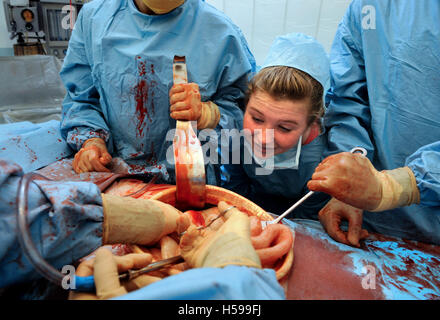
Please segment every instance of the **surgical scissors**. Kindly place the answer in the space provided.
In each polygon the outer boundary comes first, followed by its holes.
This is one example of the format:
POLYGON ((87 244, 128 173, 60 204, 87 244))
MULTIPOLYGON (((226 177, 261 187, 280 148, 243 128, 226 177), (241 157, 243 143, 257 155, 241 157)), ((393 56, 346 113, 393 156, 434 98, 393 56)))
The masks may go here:
MULTIPOLYGON (((185 261, 182 256, 178 255, 170 258, 154 262, 143 268, 136 270, 131 269, 119 275, 119 280, 129 281, 143 274, 150 272, 155 271, 172 264, 177 264, 185 261)), ((88 292, 93 291, 95 288, 94 275, 82 277, 75 275, 75 279, 69 281, 75 281, 75 285, 73 290, 88 292)))
MULTIPOLYGON (((31 237, 28 222, 28 215, 52 209, 52 205, 49 203, 44 204, 34 209, 29 212, 28 207, 28 196, 30 183, 38 178, 43 180, 54 181, 36 172, 26 173, 21 179, 17 191, 17 208, 16 215, 18 231, 18 239, 24 254, 34 267, 43 277, 56 284, 61 286, 68 276, 72 282, 72 276, 64 274, 59 271, 48 263, 40 254, 31 237)), ((120 275, 120 279, 131 279, 139 272, 144 269, 151 268, 143 273, 155 270, 179 260, 175 256, 174 261, 171 257, 168 261, 159 261, 139 270, 131 270, 125 274, 120 275)), ((89 291, 94 287, 94 281, 93 277, 79 277, 75 276, 76 290, 89 291)), ((156 176, 151 180, 155 181, 158 177, 156 176)), ((152 185, 148 182, 147 186, 152 185)), ((134 193, 137 194, 140 190, 134 193)))

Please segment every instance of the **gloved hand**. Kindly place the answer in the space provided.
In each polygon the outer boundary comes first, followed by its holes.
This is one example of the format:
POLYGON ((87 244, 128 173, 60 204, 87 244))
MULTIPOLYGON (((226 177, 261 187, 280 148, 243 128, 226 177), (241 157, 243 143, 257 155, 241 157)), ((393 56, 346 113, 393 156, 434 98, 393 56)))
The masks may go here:
MULTIPOLYGON (((223 267, 229 265, 237 265, 261 268, 261 262, 255 250, 252 245, 250 231, 250 224, 249 217, 235 208, 229 210, 225 215, 226 221, 217 231, 208 229, 198 230, 192 225, 182 237, 180 243, 181 254, 190 267, 223 267)), ((231 206, 223 202, 218 203, 219 212, 222 212, 231 206)))
POLYGON ((127 271, 130 269, 139 269, 144 267, 151 263, 152 259, 152 255, 145 253, 130 254, 123 256, 115 256, 106 248, 102 247, 97 250, 94 259, 83 261, 78 267, 75 275, 85 277, 94 275, 95 282, 96 294, 92 293, 86 293, 71 291, 69 294, 69 300, 102 299, 108 299, 126 294, 128 291, 132 291, 142 287, 140 284, 146 285, 150 283, 144 280, 152 277, 146 275, 142 275, 121 285, 118 277, 119 273, 127 271))
POLYGON ((110 154, 108 153, 104 139, 98 138, 93 138, 86 140, 82 147, 75 155, 72 165, 75 172, 79 173, 95 171, 102 172, 110 172, 110 170, 104 166, 111 162, 112 158, 110 154))
POLYGON ((368 231, 362 228, 362 210, 355 208, 336 199, 332 198, 325 207, 320 210, 319 215, 319 220, 326 231, 334 240, 351 246, 360 247, 359 241, 368 237, 368 231), (348 220, 349 225, 348 228, 348 232, 345 232, 340 229, 341 220, 348 220))
POLYGON ((180 233, 186 230, 190 224, 189 218, 172 206, 156 200, 138 199, 102 194, 104 216, 103 229, 103 244, 130 243, 144 245, 151 245, 156 243, 165 235, 175 232, 180 233))
POLYGON ((201 98, 198 85, 194 83, 190 83, 186 84, 181 84, 173 85, 169 93, 170 99, 170 115, 173 119, 180 120, 197 121, 197 129, 214 128, 216 127, 220 120, 220 112, 218 106, 214 103, 210 101, 206 102, 201 102, 201 98))
POLYGON ((338 199, 357 208, 372 211, 383 211, 420 202, 420 195, 414 175, 408 167, 399 168, 394 170, 386 170, 379 172, 374 168, 369 159, 359 154, 355 154, 344 152, 327 157, 319 164, 307 185, 310 190, 325 192, 338 199))

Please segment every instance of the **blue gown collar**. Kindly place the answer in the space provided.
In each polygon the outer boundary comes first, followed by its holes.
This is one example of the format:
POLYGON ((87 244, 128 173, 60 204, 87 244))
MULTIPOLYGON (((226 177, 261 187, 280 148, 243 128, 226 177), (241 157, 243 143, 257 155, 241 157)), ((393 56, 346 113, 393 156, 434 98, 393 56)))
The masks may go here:
POLYGON ((151 15, 143 13, 138 9, 134 2, 134 0, 124 0, 124 1, 128 7, 131 13, 135 15, 143 18, 143 19, 152 21, 159 20, 166 18, 170 18, 178 15, 182 13, 183 11, 188 10, 189 7, 195 6, 198 2, 198 0, 187 0, 180 6, 170 12, 166 14, 158 15, 151 15))

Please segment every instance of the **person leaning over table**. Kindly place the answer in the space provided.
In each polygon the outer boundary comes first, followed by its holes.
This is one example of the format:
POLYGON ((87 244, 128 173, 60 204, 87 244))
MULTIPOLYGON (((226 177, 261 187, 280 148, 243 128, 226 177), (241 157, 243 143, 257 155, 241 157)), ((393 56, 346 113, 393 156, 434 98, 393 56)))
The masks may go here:
MULTIPOLYGON (((319 164, 307 185, 310 190, 324 192, 344 203, 353 207, 353 210, 368 210, 379 215, 384 211, 416 204, 435 211, 434 218, 438 219, 440 212, 440 141, 422 147, 406 159, 404 167, 389 170, 377 171, 371 163, 369 159, 359 154, 353 154, 346 152, 333 155, 326 158, 319 164)), ((362 232, 366 237, 369 233, 362 229, 362 215, 348 215, 349 225, 348 233, 342 231, 338 225, 331 225, 338 218, 324 212, 320 216, 320 220, 332 238, 339 241, 344 240, 354 242, 362 232)))
MULTIPOLYGON (((368 157, 378 171, 403 167, 407 158, 420 148, 440 140, 440 30, 437 25, 440 18, 440 2, 436 0, 407 0, 403 1, 383 0, 354 0, 350 4, 337 30, 330 54, 331 85, 327 95, 328 105, 324 120, 325 127, 328 133, 328 148, 325 152, 325 157, 337 153, 350 151, 354 147, 362 147, 366 149, 368 157)), ((334 198, 320 211, 321 218, 326 215, 329 222, 325 228, 334 235, 341 221, 349 217, 363 221, 363 228, 367 231, 413 240, 436 244, 440 244, 440 221, 438 217, 438 208, 415 204, 408 206, 387 210, 380 214, 368 210, 363 212, 334 198)), ((350 232, 351 227, 349 223, 350 238, 337 238, 341 242, 357 246, 360 240, 366 236, 367 232, 350 232)))
MULTIPOLYGON (((249 76, 255 69, 255 60, 240 29, 225 15, 204 1, 200 0, 94 0, 84 5, 79 13, 60 75, 67 91, 62 107, 61 134, 73 150, 77 151, 73 163, 74 170, 78 173, 90 171, 110 171, 107 167, 113 157, 122 158, 130 167, 131 174, 161 173, 165 183, 174 183, 174 165, 167 158, 167 151, 172 145, 172 138, 167 135, 176 125, 176 120, 191 120, 197 122, 197 129, 211 128, 216 130, 240 128, 242 123, 242 112, 240 108, 249 76), (188 84, 173 85, 173 59, 175 55, 185 56, 188 70, 188 84)), ((218 169, 212 164, 207 164, 207 183, 217 185, 218 169)))
MULTIPOLYGON (((327 140, 326 134, 322 127, 321 119, 324 112, 324 93, 329 77, 329 60, 327 54, 321 44, 313 38, 301 33, 291 33, 275 39, 260 70, 251 80, 248 86, 243 126, 243 131, 248 131, 241 145, 241 164, 222 165, 223 175, 222 186, 247 197, 265 209, 276 214, 281 214, 308 192, 306 185, 316 167, 323 158, 327 140)), ((288 217, 318 219, 318 212, 330 198, 326 195, 317 193, 308 199, 288 217)))

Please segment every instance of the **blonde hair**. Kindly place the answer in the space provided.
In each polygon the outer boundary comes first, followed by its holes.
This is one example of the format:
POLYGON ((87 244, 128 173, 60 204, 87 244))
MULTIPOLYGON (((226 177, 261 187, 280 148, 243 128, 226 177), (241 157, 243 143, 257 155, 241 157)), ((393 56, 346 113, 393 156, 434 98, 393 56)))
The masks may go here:
POLYGON ((319 82, 306 73, 298 69, 285 66, 275 66, 264 68, 257 73, 249 83, 245 101, 246 106, 251 95, 257 91, 261 91, 266 93, 276 100, 289 100, 296 101, 305 99, 309 99, 310 103, 310 107, 307 124, 309 126, 314 122, 320 120, 324 113, 323 92, 323 87, 319 82))

